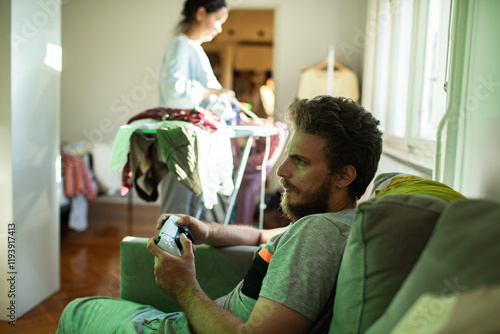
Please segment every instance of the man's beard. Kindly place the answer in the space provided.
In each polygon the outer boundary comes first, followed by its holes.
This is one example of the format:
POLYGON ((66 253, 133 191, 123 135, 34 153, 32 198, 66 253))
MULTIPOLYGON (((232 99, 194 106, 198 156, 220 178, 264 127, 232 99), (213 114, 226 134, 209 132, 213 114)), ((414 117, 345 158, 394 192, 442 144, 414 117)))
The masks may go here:
MULTIPOLYGON (((286 193, 282 193, 280 206, 285 215, 293 222, 297 221, 299 219, 308 215, 328 212, 328 203, 331 195, 332 189, 331 185, 333 181, 333 177, 327 177, 325 181, 315 189, 309 190, 301 193, 300 198, 302 202, 295 204, 289 203, 286 193)), ((296 189, 294 186, 284 179, 281 180, 284 187, 292 191, 296 189)))

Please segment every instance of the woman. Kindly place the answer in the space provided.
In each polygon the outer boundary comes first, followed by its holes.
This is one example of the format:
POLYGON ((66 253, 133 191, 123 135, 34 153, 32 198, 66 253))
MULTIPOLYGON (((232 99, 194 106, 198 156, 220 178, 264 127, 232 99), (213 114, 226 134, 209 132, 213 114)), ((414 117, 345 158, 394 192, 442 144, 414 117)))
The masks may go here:
POLYGON ((222 31, 222 25, 226 20, 229 12, 224 0, 189 0, 184 3, 183 18, 178 27, 181 33, 174 37, 168 44, 163 55, 159 87, 159 104, 163 107, 181 109, 188 109, 197 106, 206 107, 210 104, 222 93, 234 94, 233 92, 222 88, 214 74, 207 56, 202 47, 202 43, 210 41, 222 31))
MULTIPOLYGON (((174 109, 191 109, 197 106, 209 109, 215 102, 220 94, 226 93, 234 97, 234 92, 223 88, 213 73, 209 60, 200 44, 210 41, 222 31, 222 24, 226 21, 229 11, 224 0, 186 0, 182 14, 183 18, 178 26, 179 34, 174 37, 167 45, 163 55, 162 64, 160 72, 159 93, 159 106, 174 109)), ((179 212, 194 215, 199 202, 199 196, 196 196, 176 179, 173 173, 168 173, 160 183, 161 202, 160 213, 167 212, 179 212)))

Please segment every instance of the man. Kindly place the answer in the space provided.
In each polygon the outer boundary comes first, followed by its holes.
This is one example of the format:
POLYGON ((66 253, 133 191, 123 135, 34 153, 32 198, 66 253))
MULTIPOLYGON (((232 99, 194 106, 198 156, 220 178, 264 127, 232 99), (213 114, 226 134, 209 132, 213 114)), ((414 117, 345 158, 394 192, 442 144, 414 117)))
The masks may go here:
MULTIPOLYGON (((242 282, 228 295, 213 302, 201 289, 195 276, 193 244, 186 238, 181 238, 183 253, 181 257, 172 256, 159 248, 151 238, 147 247, 155 257, 155 269, 156 282, 165 292, 178 300, 184 313, 166 314, 152 308, 121 300, 99 299, 78 300, 71 303, 61 318, 60 332, 69 324, 83 334, 81 325, 76 324, 77 319, 82 325, 91 323, 89 312, 107 312, 109 330, 120 332, 141 332, 149 329, 164 333, 236 333, 319 333, 328 331, 332 313, 334 291, 342 254, 346 243, 356 204, 375 174, 382 149, 381 133, 378 129, 379 122, 369 113, 351 100, 321 95, 311 100, 301 100, 291 105, 287 113, 293 133, 287 149, 287 158, 277 171, 284 189, 281 206, 292 222, 288 227, 269 230, 259 230, 248 227, 204 223, 185 215, 177 224, 189 227, 197 243, 205 243, 213 246, 246 245, 262 245, 242 282), (112 310, 123 309, 126 315, 114 316, 112 310)), ((157 228, 161 228, 167 214, 158 219, 157 228)))

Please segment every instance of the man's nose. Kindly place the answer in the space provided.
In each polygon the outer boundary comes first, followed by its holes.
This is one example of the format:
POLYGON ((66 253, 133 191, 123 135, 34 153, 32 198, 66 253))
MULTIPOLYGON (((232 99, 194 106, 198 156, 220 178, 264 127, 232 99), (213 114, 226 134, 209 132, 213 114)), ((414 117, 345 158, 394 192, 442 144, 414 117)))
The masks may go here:
POLYGON ((278 176, 284 178, 288 178, 290 175, 289 169, 287 168, 289 160, 288 157, 278 168, 276 172, 278 176))

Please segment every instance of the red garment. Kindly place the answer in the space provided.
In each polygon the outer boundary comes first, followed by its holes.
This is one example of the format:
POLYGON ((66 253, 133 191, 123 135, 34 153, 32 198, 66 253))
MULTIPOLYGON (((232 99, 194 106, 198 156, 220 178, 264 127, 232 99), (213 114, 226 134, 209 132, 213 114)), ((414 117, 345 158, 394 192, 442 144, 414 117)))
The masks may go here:
POLYGON ((65 152, 61 152, 62 162, 62 167, 64 179, 65 191, 65 195, 70 198, 74 197, 82 193, 88 200, 92 200, 97 196, 97 192, 92 182, 86 161, 75 156, 65 152))
POLYGON ((218 130, 217 124, 221 122, 220 118, 214 113, 204 108, 186 109, 174 109, 159 107, 157 108, 149 109, 140 113, 129 119, 128 124, 136 120, 147 118, 158 120, 181 121, 189 122, 198 127, 211 133, 212 133, 218 130))

